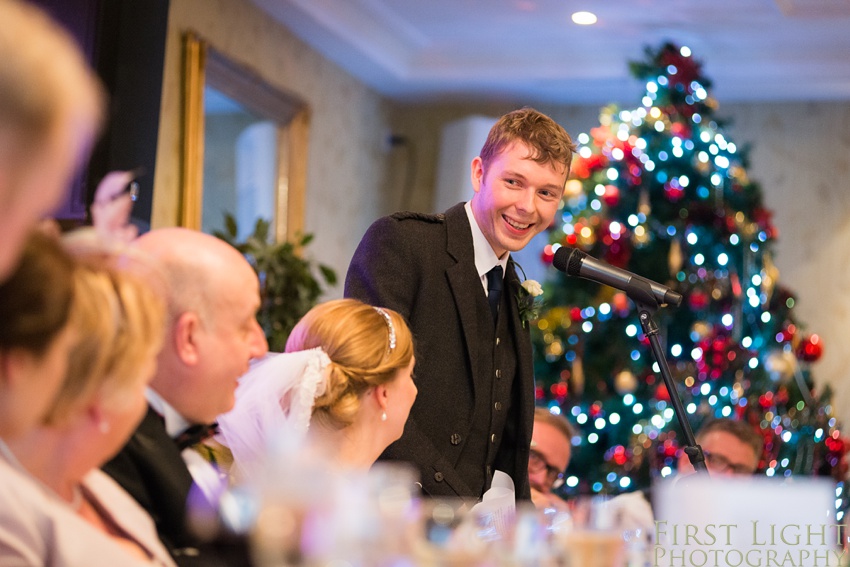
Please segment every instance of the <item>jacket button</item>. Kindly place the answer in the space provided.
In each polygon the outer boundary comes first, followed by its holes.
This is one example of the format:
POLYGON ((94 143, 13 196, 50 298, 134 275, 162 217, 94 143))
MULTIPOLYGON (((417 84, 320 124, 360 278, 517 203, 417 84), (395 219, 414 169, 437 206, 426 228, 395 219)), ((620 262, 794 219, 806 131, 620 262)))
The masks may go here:
POLYGON ((434 476, 434 480, 438 482, 442 482, 444 478, 444 477, 443 473, 439 472, 436 472, 434 476))
POLYGON ((496 411, 501 411, 502 407, 502 403, 500 402, 495 402, 494 407, 496 411))
POLYGON ((496 369, 495 374, 496 378, 501 378, 501 371, 500 369, 496 369))
POLYGON ((496 339, 496 345, 498 346, 500 343, 500 339, 498 336, 496 339))
POLYGON ((453 433, 450 438, 450 440, 451 444, 456 446, 460 444, 462 440, 462 436, 461 435, 457 433, 453 433))
POLYGON ((495 443, 496 438, 495 434, 491 434, 491 435, 490 439, 491 443, 495 443))

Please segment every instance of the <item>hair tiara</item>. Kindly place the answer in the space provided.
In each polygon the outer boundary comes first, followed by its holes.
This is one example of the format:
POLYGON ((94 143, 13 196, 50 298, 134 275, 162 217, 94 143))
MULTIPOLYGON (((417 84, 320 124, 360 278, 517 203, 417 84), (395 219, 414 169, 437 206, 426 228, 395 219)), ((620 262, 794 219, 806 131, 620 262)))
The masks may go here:
POLYGON ((392 320, 389 314, 383 309, 379 307, 374 307, 375 311, 381 315, 385 319, 388 329, 389 336, 387 354, 391 353, 396 346, 396 335, 392 320))

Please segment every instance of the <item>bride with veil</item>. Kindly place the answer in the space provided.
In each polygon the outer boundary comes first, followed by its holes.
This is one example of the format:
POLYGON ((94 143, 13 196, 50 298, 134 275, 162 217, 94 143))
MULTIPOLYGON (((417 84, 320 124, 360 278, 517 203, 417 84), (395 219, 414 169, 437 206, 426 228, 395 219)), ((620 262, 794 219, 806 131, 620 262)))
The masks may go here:
POLYGON ((234 409, 219 417, 219 440, 232 452, 234 463, 230 473, 241 481, 257 480, 267 467, 271 455, 307 450, 314 456, 342 469, 368 469, 388 445, 400 437, 417 392, 411 375, 415 363, 411 333, 404 319, 395 311, 370 306, 353 299, 339 299, 317 305, 302 318, 289 336, 285 353, 270 355, 253 366, 240 380, 234 409))

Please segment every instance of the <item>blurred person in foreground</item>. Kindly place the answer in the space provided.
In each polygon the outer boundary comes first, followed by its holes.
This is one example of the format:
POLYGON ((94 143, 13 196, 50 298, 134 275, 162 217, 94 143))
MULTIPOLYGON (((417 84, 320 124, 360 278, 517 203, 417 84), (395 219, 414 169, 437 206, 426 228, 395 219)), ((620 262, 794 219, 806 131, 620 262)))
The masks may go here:
POLYGON ((201 441, 215 433, 214 420, 233 407, 238 380, 249 368, 251 360, 263 357, 267 351, 267 342, 255 316, 260 306, 259 282, 256 274, 244 257, 232 246, 210 235, 184 228, 163 228, 148 232, 134 241, 132 247, 154 258, 165 278, 167 317, 165 340, 157 359, 157 370, 146 393, 148 402, 146 414, 127 444, 103 469, 128 491, 154 519, 160 537, 179 565, 214 565, 219 559, 187 525, 186 506, 191 489, 214 506, 226 485, 218 469, 205 459, 196 449, 201 441))
POLYGON ((550 226, 559 207, 575 147, 567 132, 547 115, 525 107, 502 116, 491 129, 480 153, 470 164, 471 199, 435 216, 405 211, 377 220, 364 235, 348 268, 344 295, 398 311, 409 323, 417 344, 417 385, 420 391, 401 439, 388 447, 381 459, 411 462, 418 468, 425 495, 459 497, 475 502, 489 489, 497 470, 511 477, 517 498, 530 499, 527 469, 535 400, 528 307, 537 289, 524 286, 510 253, 523 249, 532 238, 550 226))
MULTIPOLYGON (((88 249, 75 253, 74 285, 70 325, 74 345, 67 359, 67 374, 60 363, 40 369, 45 373, 59 373, 63 380, 57 396, 43 390, 42 397, 53 401, 41 423, 30 430, 0 441, 0 565, 174 566, 170 556, 159 541, 152 520, 125 491, 97 468, 121 448, 143 416, 145 405, 144 391, 153 373, 164 327, 164 305, 148 278, 142 279, 132 268, 147 269, 140 263, 134 267, 127 257, 119 258, 124 267, 118 268, 119 257, 102 251, 88 249)), ((32 286, 45 285, 33 280, 32 286)))
POLYGON ((287 445, 302 442, 304 449, 336 470, 368 469, 388 445, 400 437, 417 392, 412 376, 415 361, 412 334, 401 316, 390 310, 372 307, 350 298, 324 302, 314 307, 296 324, 287 341, 285 353, 272 355, 256 365, 240 380, 235 408, 219 418, 222 442, 233 454, 238 476, 256 480, 261 475, 270 449, 276 442, 275 436, 285 435, 287 445))
POLYGON ((562 416, 551 413, 547 408, 536 407, 534 417, 534 425, 530 450, 528 470, 532 501, 537 508, 554 508, 561 511, 567 511, 567 502, 552 492, 563 485, 565 471, 570 462, 572 438, 576 435, 573 426, 562 416))
POLYGON ((65 376, 68 358, 77 337, 70 320, 74 295, 74 262, 56 239, 35 230, 29 236, 22 249, 20 261, 17 266, 0 285, 0 384, 0 438, 8 439, 29 431, 44 417, 65 376))
POLYGON ((17 0, 3 0, 0 4, 0 244, 0 281, 4 280, 14 268, 30 228, 56 208, 66 193, 73 175, 86 158, 101 123, 105 94, 72 37, 38 8, 17 0))

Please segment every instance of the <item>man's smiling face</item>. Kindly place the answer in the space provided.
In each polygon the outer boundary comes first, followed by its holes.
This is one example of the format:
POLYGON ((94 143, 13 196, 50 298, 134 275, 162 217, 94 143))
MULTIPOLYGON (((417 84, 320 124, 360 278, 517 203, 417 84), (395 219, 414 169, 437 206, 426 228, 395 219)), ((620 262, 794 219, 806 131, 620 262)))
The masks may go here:
POLYGON ((524 143, 518 141, 509 145, 500 153, 495 156, 485 171, 481 158, 477 156, 472 162, 471 169, 472 181, 475 192, 471 205, 475 219, 497 256, 502 257, 506 251, 518 251, 525 247, 532 238, 550 226, 558 209, 568 172, 565 166, 560 164, 534 162, 531 149, 524 143))

